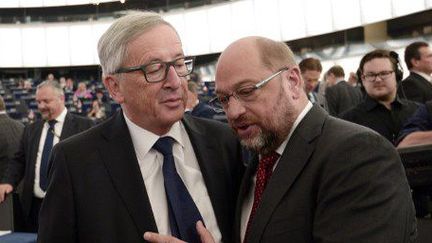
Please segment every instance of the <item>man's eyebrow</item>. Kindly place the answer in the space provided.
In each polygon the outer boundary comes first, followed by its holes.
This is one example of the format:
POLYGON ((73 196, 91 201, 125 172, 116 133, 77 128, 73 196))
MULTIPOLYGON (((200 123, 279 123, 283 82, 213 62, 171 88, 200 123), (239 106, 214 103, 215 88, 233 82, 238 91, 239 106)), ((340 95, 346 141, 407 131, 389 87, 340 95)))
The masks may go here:
POLYGON ((231 92, 236 91, 240 88, 246 84, 252 86, 259 82, 259 81, 248 79, 244 79, 244 80, 237 82, 233 87, 233 91, 227 92, 227 91, 215 89, 215 94, 223 95, 227 95, 233 93, 231 92))

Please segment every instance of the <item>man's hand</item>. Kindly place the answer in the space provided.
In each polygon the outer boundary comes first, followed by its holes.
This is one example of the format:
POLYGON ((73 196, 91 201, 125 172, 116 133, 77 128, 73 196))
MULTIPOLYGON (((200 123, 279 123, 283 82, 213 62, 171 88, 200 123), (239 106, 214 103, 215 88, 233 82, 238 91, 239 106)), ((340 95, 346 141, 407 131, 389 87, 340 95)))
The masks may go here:
MULTIPOLYGON (((145 232, 144 237, 144 239, 150 242, 155 243, 187 243, 183 241, 176 238, 172 236, 161 235, 161 234, 150 232, 145 232)), ((205 227, 201 221, 197 221, 196 228, 199 235, 202 243, 214 243, 214 239, 210 233, 205 227)))
POLYGON ((198 221, 196 225, 196 227, 197 231, 200 236, 201 242, 204 243, 213 243, 215 242, 211 234, 205 227, 202 222, 203 221, 198 221))
POLYGON ((150 242, 155 243, 187 243, 183 241, 176 238, 172 236, 162 235, 157 233, 151 232, 145 232, 144 235, 144 239, 150 242))
POLYGON ((0 203, 2 203, 5 199, 7 194, 8 194, 13 191, 13 189, 12 185, 8 184, 0 184, 0 203))

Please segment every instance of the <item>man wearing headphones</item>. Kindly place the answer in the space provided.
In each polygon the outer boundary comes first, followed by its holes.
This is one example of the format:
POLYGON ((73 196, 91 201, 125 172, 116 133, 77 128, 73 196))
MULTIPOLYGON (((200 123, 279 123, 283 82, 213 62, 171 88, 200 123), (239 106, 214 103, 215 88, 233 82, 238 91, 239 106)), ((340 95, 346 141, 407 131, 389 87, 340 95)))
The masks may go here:
POLYGON ((342 115, 343 119, 371 128, 386 138, 395 145, 397 137, 402 126, 405 122, 416 110, 418 106, 415 102, 399 98, 397 95, 397 87, 403 76, 403 72, 400 66, 397 52, 378 49, 368 53, 361 59, 358 71, 359 81, 366 93, 366 97, 363 102, 348 111, 342 115))

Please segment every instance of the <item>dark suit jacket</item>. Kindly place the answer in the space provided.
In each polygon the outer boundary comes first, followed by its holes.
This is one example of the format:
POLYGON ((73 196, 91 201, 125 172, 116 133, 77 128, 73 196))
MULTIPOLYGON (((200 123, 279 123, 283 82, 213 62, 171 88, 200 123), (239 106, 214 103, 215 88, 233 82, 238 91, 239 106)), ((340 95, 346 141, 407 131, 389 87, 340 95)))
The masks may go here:
MULTIPOLYGON (((300 123, 290 139, 267 185, 251 226, 247 243, 268 242, 273 243, 292 242, 298 243, 309 242, 381 242, 408 242, 410 237, 416 237, 415 213, 408 184, 399 156, 392 145, 385 139, 369 129, 332 117, 315 105, 300 123)), ((239 194, 240 198, 237 208, 235 227, 236 242, 240 242, 240 213, 244 197, 249 188, 256 166, 250 166, 246 171, 239 194)))
MULTIPOLYGON (((27 125, 24 129, 23 135, 21 139, 19 149, 14 156, 14 157, 10 162, 1 183, 6 183, 11 184, 15 188, 23 178, 23 190, 21 198, 21 202, 24 214, 27 218, 29 214, 33 197, 33 190, 35 175, 35 167, 40 138, 43 128, 44 122, 43 120, 39 120, 31 124, 27 125)), ((67 113, 60 137, 60 141, 87 129, 93 125, 92 121, 86 118, 67 113)))
POLYGON ((426 101, 431 100, 432 100, 432 84, 417 73, 411 72, 409 76, 404 80, 402 82, 398 90, 398 95, 401 97, 405 97, 410 100, 416 101, 422 103, 426 103, 426 101))
MULTIPOLYGON (((116 242, 144 242, 143 235, 146 231, 158 231, 132 142, 131 137, 121 111, 111 118, 99 125, 80 135, 56 145, 53 151, 51 176, 51 181, 41 208, 38 241, 43 243, 58 242, 66 243, 71 242, 105 243, 116 242)), ((229 242, 232 236, 232 228, 234 216, 235 202, 242 173, 241 148, 230 129, 223 123, 185 115, 183 121, 190 139, 201 170, 224 242, 229 242)))
POLYGON ((24 129, 24 125, 20 122, 16 120, 12 119, 5 114, 0 114, 0 179, 1 179, 9 161, 18 149, 19 145, 19 141, 24 129))
POLYGON ((351 85, 344 81, 341 81, 336 84, 326 89, 326 99, 328 104, 329 110, 329 114, 338 117, 344 112, 355 106, 361 102, 363 97, 360 90, 351 86, 351 85))
POLYGON ((192 109, 191 114, 193 116, 200 117, 204 118, 213 119, 214 115, 216 115, 216 113, 214 109, 213 109, 208 105, 202 102, 200 102, 192 109))

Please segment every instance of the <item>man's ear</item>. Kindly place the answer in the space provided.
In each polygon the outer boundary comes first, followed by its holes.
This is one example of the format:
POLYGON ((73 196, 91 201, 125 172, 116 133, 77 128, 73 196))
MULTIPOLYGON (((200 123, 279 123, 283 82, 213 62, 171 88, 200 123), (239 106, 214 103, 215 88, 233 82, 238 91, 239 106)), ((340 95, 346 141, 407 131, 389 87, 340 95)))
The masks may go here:
POLYGON ((412 66, 415 67, 418 65, 419 61, 419 60, 415 58, 411 58, 410 63, 411 61, 412 66))
POLYGON ((116 76, 112 75, 108 75, 103 78, 103 82, 110 95, 117 103, 122 104, 124 101, 124 97, 120 89, 120 83, 119 85, 120 80, 116 76))
POLYGON ((286 74, 287 78, 290 89, 297 88, 298 88, 302 89, 304 84, 303 85, 303 80, 299 69, 297 68, 299 67, 291 67, 286 74))

